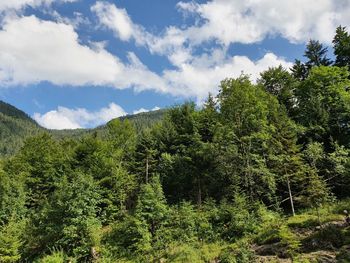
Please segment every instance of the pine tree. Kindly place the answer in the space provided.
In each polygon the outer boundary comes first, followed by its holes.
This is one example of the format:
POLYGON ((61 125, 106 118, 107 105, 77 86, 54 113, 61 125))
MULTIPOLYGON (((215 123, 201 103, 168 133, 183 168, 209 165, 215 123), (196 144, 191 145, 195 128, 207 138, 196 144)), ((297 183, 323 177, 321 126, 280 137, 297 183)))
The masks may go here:
POLYGON ((328 52, 327 48, 322 45, 319 41, 315 40, 310 40, 307 45, 306 48, 304 55, 308 60, 306 63, 306 65, 309 69, 314 66, 328 66, 332 64, 331 60, 327 57, 327 52, 328 52))
POLYGON ((29 244, 36 246, 40 252, 47 252, 47 248, 60 247, 69 255, 85 260, 91 256, 91 249, 99 243, 99 237, 98 232, 101 224, 97 218, 99 200, 100 198, 98 189, 92 177, 86 174, 80 172, 76 172, 68 177, 64 176, 57 184, 57 188, 41 211, 32 218, 32 238, 29 244))
POLYGON ((306 79, 308 75, 308 69, 305 64, 301 62, 302 61, 296 59, 294 63, 294 64, 291 69, 290 69, 294 78, 300 81, 302 81, 306 79))
POLYGON ((8 263, 12 263, 19 262, 21 256, 20 252, 23 245, 23 236, 25 224, 25 221, 20 221, 16 222, 14 217, 10 217, 12 218, 8 218, 8 223, 4 225, 0 226, 0 262, 8 263))
POLYGON ((342 67, 347 66, 349 69, 350 65, 350 36, 348 32, 346 31, 346 27, 338 26, 336 30, 336 33, 333 39, 333 44, 334 54, 336 58, 335 63, 336 66, 342 67))
POLYGON ((158 176, 153 176, 150 183, 142 185, 139 195, 135 210, 135 217, 141 221, 146 223, 151 234, 153 238, 156 238, 157 231, 165 224, 168 216, 169 211, 164 195, 160 181, 158 176))

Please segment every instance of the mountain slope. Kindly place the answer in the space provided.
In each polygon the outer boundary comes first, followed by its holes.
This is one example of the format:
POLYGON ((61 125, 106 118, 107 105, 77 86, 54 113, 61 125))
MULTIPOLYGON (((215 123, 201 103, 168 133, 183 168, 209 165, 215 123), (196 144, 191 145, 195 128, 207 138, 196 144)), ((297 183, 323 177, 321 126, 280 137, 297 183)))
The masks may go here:
MULTIPOLYGON (((40 126, 29 116, 26 113, 7 103, 0 101, 0 156, 4 156, 14 154, 23 145, 23 141, 28 137, 35 135, 42 132, 47 132, 53 135, 55 138, 60 139, 67 137, 78 139, 83 136, 96 132, 99 136, 104 137, 107 132, 107 125, 103 125, 92 129, 59 130, 49 130, 40 126)), ((162 118, 167 110, 158 110, 156 111, 148 112, 124 116, 118 119, 123 120, 127 119, 134 124, 136 130, 139 132, 143 129, 151 126, 162 118)))
POLYGON ((0 155, 8 155, 12 154, 18 150, 22 146, 24 139, 30 136, 37 134, 45 129, 41 127, 32 119, 25 113, 11 105, 4 102, 0 100, 0 155))

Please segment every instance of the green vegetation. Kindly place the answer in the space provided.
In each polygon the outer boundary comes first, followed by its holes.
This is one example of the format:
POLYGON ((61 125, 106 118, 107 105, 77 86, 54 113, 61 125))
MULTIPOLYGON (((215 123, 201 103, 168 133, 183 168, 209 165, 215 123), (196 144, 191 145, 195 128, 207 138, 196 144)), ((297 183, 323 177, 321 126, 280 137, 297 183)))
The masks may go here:
MULTIPOLYGON (((71 138, 78 139, 90 134, 96 133, 101 138, 106 137, 108 133, 107 129, 107 125, 102 126, 92 129, 59 130, 48 130, 40 126, 24 112, 0 100, 0 157, 12 155, 18 151, 23 145, 25 139, 39 134, 45 132, 52 134, 54 138, 58 139, 71 138)), ((157 110, 151 112, 141 113, 134 115, 129 115, 119 118, 122 120, 129 120, 134 126, 137 132, 141 132, 145 128, 151 126, 160 120, 165 114, 166 110, 157 110)))
POLYGON ((201 108, 190 102, 167 110, 116 119, 94 130, 48 131, 36 125, 28 116, 6 104, 2 106, 2 158, 0 164, 0 262, 349 262, 350 227, 344 220, 344 210, 350 210, 350 87, 348 63, 346 53, 350 37, 343 27, 338 27, 334 40, 336 61, 334 66, 326 56, 326 49, 317 41, 310 41, 305 52, 307 63, 296 62, 291 73, 281 67, 273 68, 261 73, 261 77, 255 85, 244 74, 238 78, 222 80, 217 97, 210 95, 201 108), (19 148, 5 142, 22 142, 19 148))

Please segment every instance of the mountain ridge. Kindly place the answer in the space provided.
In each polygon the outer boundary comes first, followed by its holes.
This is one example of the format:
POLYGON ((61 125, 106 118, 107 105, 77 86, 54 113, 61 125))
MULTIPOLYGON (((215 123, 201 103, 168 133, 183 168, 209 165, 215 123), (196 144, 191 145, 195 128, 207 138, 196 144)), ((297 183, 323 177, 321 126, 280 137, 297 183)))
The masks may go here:
MULTIPOLYGON (((107 131, 107 125, 109 122, 103 125, 92 128, 64 129, 62 130, 48 129, 41 126, 25 112, 10 104, 1 100, 0 101, 0 156, 12 155, 20 149, 25 139, 43 132, 49 133, 57 139, 68 138, 78 139, 84 136, 95 132, 101 136, 103 136, 107 131)), ((143 129, 152 125, 163 117, 167 109, 161 109, 159 110, 122 116, 109 121, 112 121, 116 119, 122 120, 128 120, 134 124, 135 129, 139 132, 143 129)))

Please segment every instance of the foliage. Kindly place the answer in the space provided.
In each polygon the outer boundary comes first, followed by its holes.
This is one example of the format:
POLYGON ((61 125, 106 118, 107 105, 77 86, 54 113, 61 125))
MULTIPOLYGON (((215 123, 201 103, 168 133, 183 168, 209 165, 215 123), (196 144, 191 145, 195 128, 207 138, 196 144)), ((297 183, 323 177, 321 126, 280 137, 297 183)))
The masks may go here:
MULTIPOLYGON (((349 202, 344 199, 349 197, 350 105, 348 57, 348 34, 344 27, 339 27, 334 38, 335 65, 331 65, 326 48, 317 40, 310 40, 306 47, 305 62, 297 61, 290 72, 281 66, 263 71, 257 83, 252 82, 247 75, 224 79, 216 95, 209 94, 207 100, 200 106, 187 102, 169 109, 123 117, 91 130, 51 131, 40 127, 24 113, 5 103, 0 102, 0 153, 3 157, 0 162, 0 262, 198 262, 254 262, 262 252, 292 258, 295 262, 309 259, 304 253, 319 248, 339 248, 350 244, 349 228, 345 223, 343 211, 350 210, 349 202)), ((338 258, 346 257, 346 253, 340 252, 338 258)))

